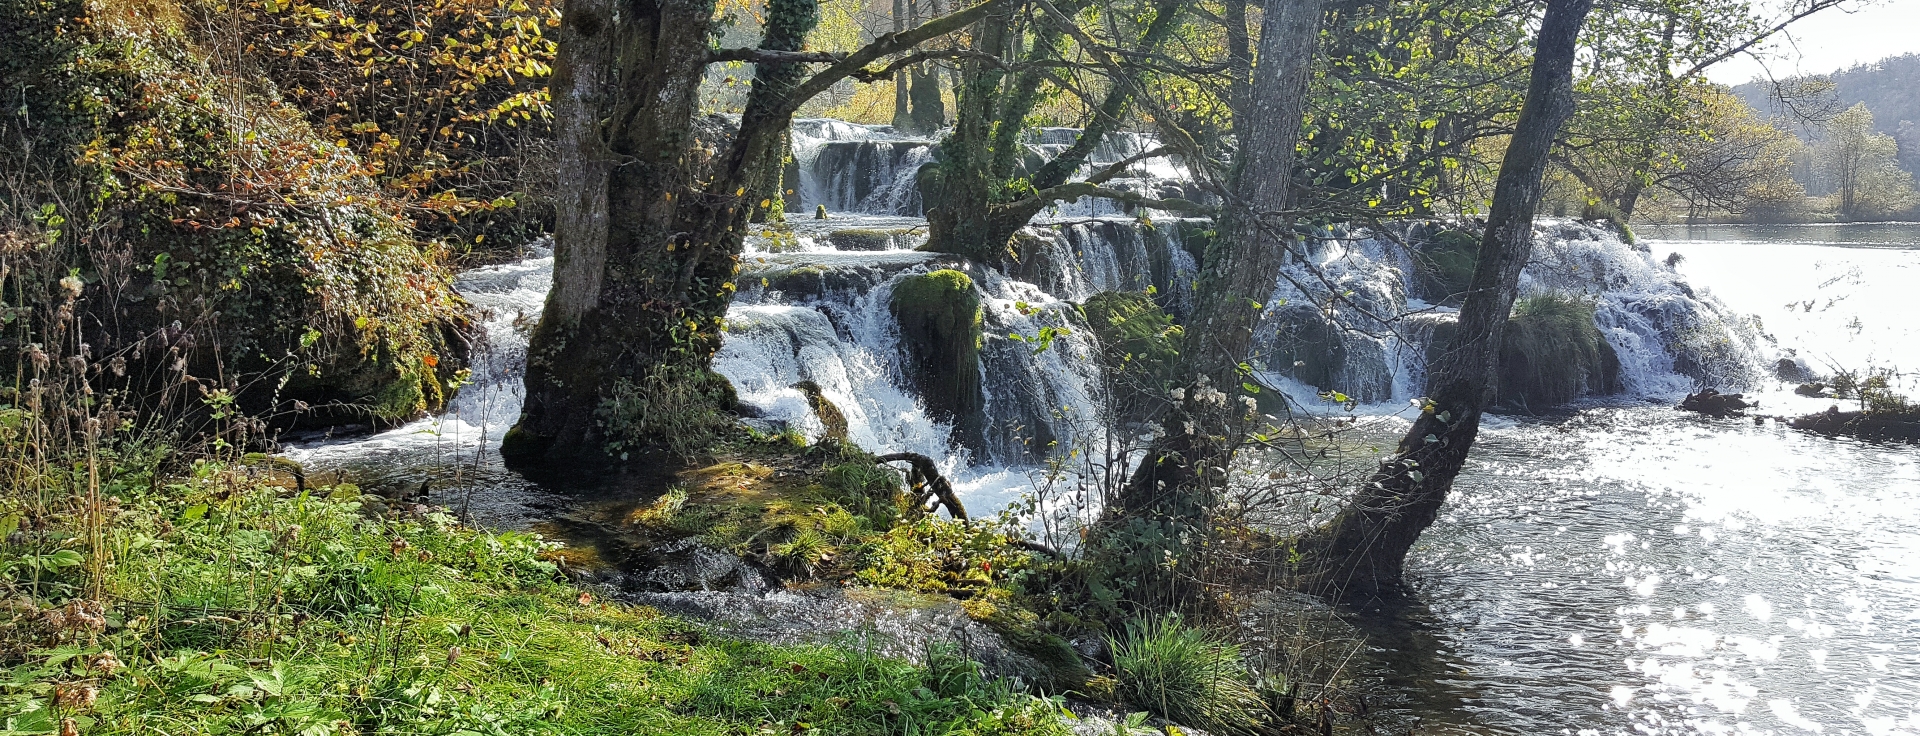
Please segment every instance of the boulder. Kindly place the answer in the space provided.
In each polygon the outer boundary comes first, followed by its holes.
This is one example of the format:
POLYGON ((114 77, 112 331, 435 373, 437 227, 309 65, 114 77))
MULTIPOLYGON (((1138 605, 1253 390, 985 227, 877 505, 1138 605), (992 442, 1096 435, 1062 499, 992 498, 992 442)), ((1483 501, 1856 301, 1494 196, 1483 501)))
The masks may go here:
POLYGON ((1780 380, 1792 383, 1807 383, 1815 380, 1815 375, 1804 359, 1796 357, 1783 357, 1778 360, 1774 367, 1774 373, 1780 380))
POLYGON ((1719 418, 1729 418, 1742 415, 1745 409, 1757 407, 1758 402, 1747 402, 1740 393, 1723 394, 1713 389, 1705 389, 1699 392, 1688 395, 1677 408, 1683 410, 1692 411, 1719 418))
POLYGON ((909 380, 917 389, 931 415, 952 425, 955 440, 973 449, 985 448, 983 428, 985 399, 980 376, 980 347, 983 335, 980 297, 967 274, 949 268, 906 277, 895 286, 889 308, 898 325, 909 380))

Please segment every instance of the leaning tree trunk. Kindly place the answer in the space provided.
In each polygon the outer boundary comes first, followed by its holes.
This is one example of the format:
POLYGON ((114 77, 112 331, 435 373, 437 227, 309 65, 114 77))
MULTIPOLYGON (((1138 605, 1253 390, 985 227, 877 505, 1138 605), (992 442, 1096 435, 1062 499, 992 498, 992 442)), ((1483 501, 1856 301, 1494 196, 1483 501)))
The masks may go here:
MULTIPOLYGON (((690 140, 714 7, 712 0, 568 0, 552 88, 559 142, 554 285, 528 347, 525 405, 517 424, 502 441, 503 456, 607 458, 666 447, 683 450, 705 430, 721 427, 732 400, 730 386, 708 368, 718 347, 750 204, 744 195, 757 167, 776 160, 775 145, 792 112, 785 101, 802 72, 797 64, 761 64, 740 128, 719 160, 700 160, 690 140)), ((766 48, 792 51, 817 17, 814 0, 776 0, 770 4, 766 48)))
MULTIPOLYGON (((1278 0, 1268 3, 1245 113, 1235 119, 1241 148, 1231 181, 1233 193, 1220 224, 1220 236, 1205 256, 1197 306, 1186 328, 1177 375, 1196 377, 1166 422, 1164 437, 1153 443, 1113 509, 1109 508, 1105 548, 1120 545, 1121 556, 1173 559, 1176 573, 1135 588, 1132 603, 1147 608, 1177 607, 1191 598, 1176 572, 1190 552, 1181 541, 1204 525, 1232 452, 1226 425, 1239 405, 1229 399, 1240 391, 1240 365, 1251 355, 1254 327, 1280 273, 1289 228, 1286 216, 1295 151, 1306 103, 1306 86, 1324 13, 1324 0, 1278 0), (1132 549, 1143 528, 1161 549, 1132 549)), ((1156 564, 1145 575, 1168 569, 1156 564)))
POLYGON ((1458 326, 1429 375, 1429 402, 1396 451, 1363 485, 1357 496, 1330 524, 1300 539, 1302 582, 1312 591, 1352 602, 1364 601, 1400 585, 1406 553, 1434 519, 1475 440, 1483 411, 1492 397, 1499 354, 1520 274, 1531 253, 1533 221, 1543 193, 1543 179, 1554 138, 1574 109, 1572 68, 1577 38, 1594 0, 1550 0, 1537 40, 1528 94, 1502 163, 1471 287, 1460 311, 1458 326))

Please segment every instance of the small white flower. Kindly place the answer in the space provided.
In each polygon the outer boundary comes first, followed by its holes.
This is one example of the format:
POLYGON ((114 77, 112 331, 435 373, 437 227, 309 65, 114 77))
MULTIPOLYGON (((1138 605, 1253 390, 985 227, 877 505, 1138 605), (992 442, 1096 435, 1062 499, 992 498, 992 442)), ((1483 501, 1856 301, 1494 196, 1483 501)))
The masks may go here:
POLYGON ((1175 388, 1170 391, 1170 396, 1176 401, 1185 401, 1185 388, 1175 388))
POLYGON ((1241 402, 1249 412, 1253 412, 1257 410, 1257 402, 1255 398, 1251 396, 1241 396, 1241 402))

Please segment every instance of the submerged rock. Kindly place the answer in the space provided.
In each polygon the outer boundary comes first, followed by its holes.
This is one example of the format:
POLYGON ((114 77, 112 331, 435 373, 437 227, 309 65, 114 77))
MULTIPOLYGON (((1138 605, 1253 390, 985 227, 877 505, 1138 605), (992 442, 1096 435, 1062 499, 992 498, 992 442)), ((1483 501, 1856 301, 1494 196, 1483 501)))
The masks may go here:
POLYGON ((646 571, 631 582, 640 589, 653 592, 700 591, 720 591, 757 594, 764 593, 776 587, 769 577, 751 564, 734 555, 714 549, 696 540, 684 539, 653 547, 644 553, 646 571))
POLYGON ((1696 412, 1719 418, 1729 418, 1742 415, 1745 409, 1759 406, 1756 402, 1747 402, 1740 393, 1723 394, 1713 389, 1706 389, 1687 396, 1677 408, 1683 410, 1696 412))

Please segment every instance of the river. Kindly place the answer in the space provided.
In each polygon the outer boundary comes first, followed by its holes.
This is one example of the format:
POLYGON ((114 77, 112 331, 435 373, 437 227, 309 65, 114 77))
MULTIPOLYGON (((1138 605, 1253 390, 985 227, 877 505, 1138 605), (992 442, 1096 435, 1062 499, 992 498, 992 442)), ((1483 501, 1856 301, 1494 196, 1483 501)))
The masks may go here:
MULTIPOLYGON (((1383 724, 1424 733, 1585 734, 1920 734, 1920 447, 1808 436, 1773 421, 1711 420, 1669 408, 1702 376, 1756 374, 1763 413, 1787 415, 1823 410, 1830 402, 1796 396, 1767 372, 1786 350, 1813 368, 1920 368, 1920 323, 1909 306, 1920 283, 1920 225, 1647 228, 1633 245, 1597 227, 1546 222, 1524 289, 1582 293, 1596 303, 1597 320, 1621 358, 1624 392, 1548 416, 1491 417, 1447 506, 1409 561, 1416 604, 1352 617, 1367 642, 1356 673, 1384 673, 1383 724)), ((795 130, 805 212, 822 203, 835 209, 831 220, 796 219, 792 236, 751 242, 725 346, 715 362, 762 426, 819 430, 794 382, 813 380, 845 413, 853 439, 875 451, 913 450, 943 459, 969 509, 988 513, 1017 499, 1035 466, 1019 436, 997 434, 975 452, 953 446, 902 379, 886 296, 901 277, 952 263, 911 249, 925 235, 910 174, 932 143, 837 121, 804 121, 795 130), (835 231, 869 240, 885 230, 884 244, 842 248, 835 231)), ((975 268, 989 336, 981 351, 989 426, 1040 428, 1068 444, 1099 415, 1091 338, 1079 330, 1040 353, 1006 334, 1033 334, 1100 289, 1156 292, 1177 313, 1192 282, 1193 257, 1172 217, 1155 224, 1084 203, 1063 207, 1025 240, 1035 250, 1016 275, 975 268)), ((502 468, 493 447, 518 413, 526 318, 536 314, 551 280, 551 255, 537 250, 527 260, 466 272, 457 287, 487 313, 488 350, 449 413, 366 438, 300 441, 289 452, 314 470, 378 488, 430 484, 434 499, 482 523, 517 527, 565 510, 582 488, 554 488, 502 468)), ((1333 232, 1300 261, 1355 306, 1334 317, 1445 311, 1418 300, 1406 251, 1376 236, 1333 232)), ((1371 334, 1362 323, 1322 326, 1339 339, 1340 364, 1327 369, 1345 392, 1372 402, 1364 428, 1389 441, 1419 383, 1420 336, 1371 334)), ((1158 166, 1118 185, 1149 192, 1180 184, 1178 167, 1158 166)), ((1280 284, 1271 305, 1328 303, 1280 284)), ((1322 319, 1319 309, 1272 314, 1274 322, 1322 319)), ((1150 142, 1127 139, 1106 157, 1122 157, 1150 142)), ((1268 376, 1310 403, 1314 390, 1268 376)), ((1060 145, 1043 133, 1035 150, 1060 145)), ((1898 382, 1919 396, 1912 374, 1898 382)))
MULTIPOLYGON (((1920 734, 1920 447, 1817 437, 1770 422, 1713 420, 1655 405, 1588 407, 1565 417, 1501 421, 1485 431, 1438 524, 1425 535, 1409 563, 1422 606, 1362 620, 1406 702, 1403 715, 1425 722, 1419 733, 1614 734, 1920 734)), ((1909 305, 1920 282, 1920 225, 1651 228, 1641 233, 1656 254, 1680 253, 1680 272, 1737 311, 1758 316, 1767 334, 1820 366, 1920 369, 1920 318, 1909 305)), ((1764 411, 1791 415, 1818 410, 1833 402, 1797 397, 1775 380, 1759 390, 1764 411)))

